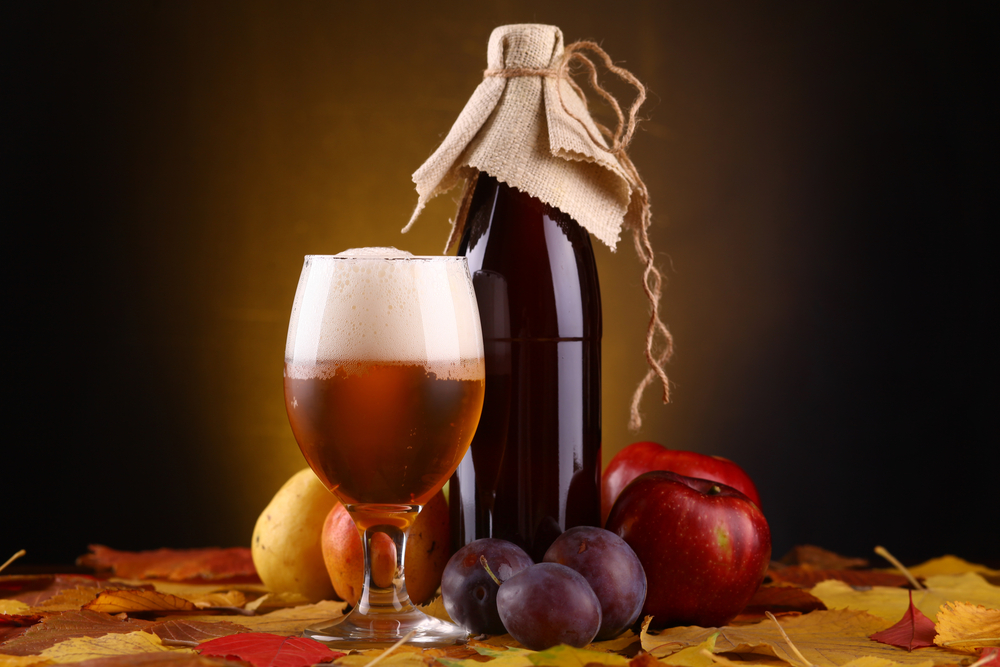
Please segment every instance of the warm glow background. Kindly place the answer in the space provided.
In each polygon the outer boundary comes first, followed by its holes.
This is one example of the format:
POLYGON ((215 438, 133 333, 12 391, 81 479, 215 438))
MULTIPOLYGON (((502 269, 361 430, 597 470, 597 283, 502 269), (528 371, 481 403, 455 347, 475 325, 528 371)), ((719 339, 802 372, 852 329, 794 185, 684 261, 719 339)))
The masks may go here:
POLYGON ((811 543, 865 557, 877 543, 912 561, 951 552, 970 559, 1000 559, 995 527, 997 451, 994 325, 986 325, 997 298, 985 285, 994 259, 984 231, 997 217, 995 71, 986 71, 997 37, 995 17, 942 4, 806 2, 526 1, 432 3, 246 2, 152 2, 23 3, 2 9, 3 187, 8 414, 1 460, 6 518, 0 528, 0 560, 23 546, 33 563, 69 562, 92 542, 123 549, 247 545, 256 516, 285 479, 304 465, 283 413, 281 367, 287 320, 303 255, 367 245, 395 245, 419 254, 441 253, 458 193, 434 201, 410 235, 398 234, 417 201, 410 175, 437 146, 482 76, 488 33, 504 22, 546 22, 561 26, 568 42, 593 38, 650 88, 631 154, 650 190, 655 214, 651 237, 668 277, 662 308, 676 339, 673 403, 665 407, 648 391, 641 433, 626 431, 629 398, 645 369, 642 348, 647 315, 639 265, 627 236, 616 251, 596 246, 604 305, 604 461, 629 442, 644 439, 733 458, 758 481, 778 557, 796 543, 811 543))

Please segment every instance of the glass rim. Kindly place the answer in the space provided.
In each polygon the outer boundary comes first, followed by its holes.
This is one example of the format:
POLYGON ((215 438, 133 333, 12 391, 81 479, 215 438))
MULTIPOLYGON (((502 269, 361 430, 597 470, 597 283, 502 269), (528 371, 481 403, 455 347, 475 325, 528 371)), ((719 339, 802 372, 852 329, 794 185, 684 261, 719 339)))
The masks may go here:
POLYGON ((351 261, 364 260, 389 261, 467 261, 467 257, 460 255, 421 255, 399 256, 369 255, 346 256, 331 254, 306 254, 303 259, 338 260, 338 261, 347 260, 351 261))

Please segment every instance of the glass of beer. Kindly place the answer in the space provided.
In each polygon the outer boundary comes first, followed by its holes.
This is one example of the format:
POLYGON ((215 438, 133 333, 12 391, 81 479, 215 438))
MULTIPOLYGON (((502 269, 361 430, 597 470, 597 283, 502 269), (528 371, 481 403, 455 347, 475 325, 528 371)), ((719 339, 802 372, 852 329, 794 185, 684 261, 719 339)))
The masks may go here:
POLYGON ((403 564, 407 533, 420 510, 444 485, 463 457, 476 430, 482 408, 485 383, 484 351, 477 304, 465 257, 419 257, 388 248, 366 248, 329 256, 306 256, 291 313, 285 356, 284 387, 286 407, 293 433, 310 467, 347 508, 361 534, 365 557, 364 588, 357 606, 347 616, 306 630, 305 635, 338 647, 383 647, 410 635, 408 642, 422 646, 443 646, 466 640, 468 634, 459 627, 424 614, 411 603, 406 592, 403 564), (387 537, 395 547, 396 568, 393 576, 372 576, 373 543, 387 544, 387 537))

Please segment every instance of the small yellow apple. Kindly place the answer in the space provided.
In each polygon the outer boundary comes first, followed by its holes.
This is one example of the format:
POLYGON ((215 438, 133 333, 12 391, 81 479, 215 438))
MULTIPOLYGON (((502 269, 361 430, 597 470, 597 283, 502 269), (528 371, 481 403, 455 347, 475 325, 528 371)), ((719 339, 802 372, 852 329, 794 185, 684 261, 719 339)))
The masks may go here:
MULTIPOLYGON (((450 556, 450 529, 448 503, 443 493, 439 491, 421 511, 410 530, 404 561, 407 593, 414 604, 423 604, 431 599, 439 587, 444 568, 450 556)), ((346 509, 339 502, 327 515, 322 532, 322 554, 330 579, 337 594, 352 605, 356 605, 363 588, 363 555, 361 538, 357 528, 346 509)), ((394 576, 396 556, 394 543, 386 536, 379 534, 373 539, 372 576, 376 585, 387 586, 394 576)))
POLYGON ((323 520, 333 507, 341 505, 334 496, 308 467, 294 475, 281 487, 258 518, 252 535, 251 555, 259 577, 272 593, 297 593, 314 602, 326 599, 337 599, 325 566, 321 544, 323 520))

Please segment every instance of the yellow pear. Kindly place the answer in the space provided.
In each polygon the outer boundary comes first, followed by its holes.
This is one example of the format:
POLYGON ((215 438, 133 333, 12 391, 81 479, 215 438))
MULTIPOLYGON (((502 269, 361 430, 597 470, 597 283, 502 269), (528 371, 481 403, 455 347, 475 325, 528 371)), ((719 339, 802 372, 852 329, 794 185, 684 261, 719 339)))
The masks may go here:
POLYGON ((309 468, 305 468, 294 475, 282 486, 258 518, 253 532, 251 550, 254 565, 262 582, 274 593, 298 593, 313 602, 337 598, 324 562, 321 544, 322 531, 325 518, 338 501, 309 468))

